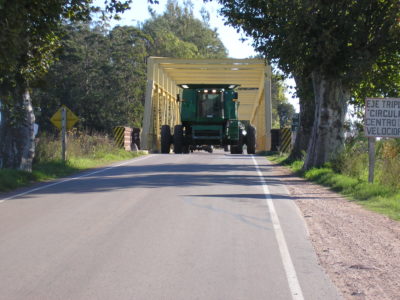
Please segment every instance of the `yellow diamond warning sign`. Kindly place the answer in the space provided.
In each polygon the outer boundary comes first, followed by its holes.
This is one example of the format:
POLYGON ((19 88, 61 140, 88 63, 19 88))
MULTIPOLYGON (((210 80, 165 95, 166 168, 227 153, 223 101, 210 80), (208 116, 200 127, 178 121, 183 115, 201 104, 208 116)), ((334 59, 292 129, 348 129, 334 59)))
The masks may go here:
POLYGON ((71 129, 74 125, 75 123, 79 121, 79 118, 68 108, 64 105, 51 117, 51 119, 50 120, 54 126, 61 130, 62 126, 62 111, 64 107, 66 111, 66 125, 67 129, 71 129))

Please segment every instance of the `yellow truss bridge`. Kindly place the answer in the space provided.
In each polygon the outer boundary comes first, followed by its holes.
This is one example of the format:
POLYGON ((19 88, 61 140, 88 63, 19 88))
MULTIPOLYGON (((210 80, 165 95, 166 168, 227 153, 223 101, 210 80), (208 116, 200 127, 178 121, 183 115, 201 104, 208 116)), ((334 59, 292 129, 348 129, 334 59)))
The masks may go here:
POLYGON ((256 151, 271 150, 271 128, 272 124, 271 109, 271 80, 272 74, 270 66, 265 64, 265 60, 255 59, 180 59, 157 57, 150 57, 148 61, 146 94, 142 136, 141 137, 142 149, 159 152, 161 146, 160 142, 161 126, 166 125, 174 126, 180 124, 179 102, 177 100, 177 96, 181 91, 178 85, 183 84, 234 84, 239 85, 238 91, 240 103, 239 110, 239 120, 249 120, 257 129, 257 146, 256 151))

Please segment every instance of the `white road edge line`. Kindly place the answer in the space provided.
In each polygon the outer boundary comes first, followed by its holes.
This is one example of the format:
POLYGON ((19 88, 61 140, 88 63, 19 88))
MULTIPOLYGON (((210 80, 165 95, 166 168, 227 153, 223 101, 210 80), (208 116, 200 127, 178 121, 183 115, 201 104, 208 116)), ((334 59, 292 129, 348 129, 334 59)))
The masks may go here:
POLYGON ((301 289, 291 257, 288 248, 281 225, 273 202, 270 193, 268 186, 264 178, 256 159, 252 155, 252 159, 256 169, 258 175, 263 186, 264 195, 269 209, 270 215, 274 230, 275 235, 278 245, 282 261, 292 296, 292 299, 297 300, 304 300, 303 294, 301 289))
POLYGON ((0 204, 4 202, 30 193, 48 188, 59 184, 75 180, 95 174, 103 172, 113 168, 129 164, 130 163, 140 161, 150 157, 152 156, 150 155, 143 156, 145 157, 131 159, 122 163, 108 167, 86 174, 84 174, 80 176, 69 178, 53 183, 43 186, 29 190, 25 192, 14 195, 4 199, 0 200, 0 204))
MULTIPOLYGON (((304 218, 304 215, 300 209, 298 205, 296 205, 294 206, 297 213, 301 219, 304 225, 304 228, 308 237, 310 237, 310 234, 307 223, 304 218)), ((287 187, 283 182, 282 179, 279 179, 279 180, 281 184, 279 185, 283 188, 287 195, 291 196, 291 193, 287 187)))

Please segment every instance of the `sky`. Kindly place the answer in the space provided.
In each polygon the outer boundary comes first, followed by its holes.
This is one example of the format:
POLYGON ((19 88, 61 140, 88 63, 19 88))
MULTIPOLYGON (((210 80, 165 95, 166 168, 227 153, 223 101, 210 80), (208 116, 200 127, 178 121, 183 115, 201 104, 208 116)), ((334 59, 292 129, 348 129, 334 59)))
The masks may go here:
MULTIPOLYGON (((210 27, 213 29, 217 29, 220 38, 227 49, 230 57, 233 58, 247 58, 257 54, 251 44, 251 38, 244 42, 240 39, 246 36, 236 32, 237 31, 233 27, 225 25, 223 17, 218 14, 219 4, 215 1, 204 3, 203 0, 192 0, 194 7, 194 13, 197 18, 201 19, 200 10, 204 6, 210 15, 210 27)), ((133 0, 130 10, 123 13, 120 21, 112 21, 110 26, 121 25, 131 25, 135 26, 140 23, 150 18, 148 7, 150 7, 159 14, 162 14, 166 6, 167 0, 159 0, 159 4, 150 4, 145 0, 133 0)), ((297 112, 299 111, 298 98, 293 98, 288 88, 285 96, 295 108, 297 112)), ((287 79, 285 82, 287 86, 295 86, 294 79, 287 79)), ((95 0, 95 4, 100 6, 105 0, 95 0)), ((182 0, 177 1, 182 4, 182 0)))

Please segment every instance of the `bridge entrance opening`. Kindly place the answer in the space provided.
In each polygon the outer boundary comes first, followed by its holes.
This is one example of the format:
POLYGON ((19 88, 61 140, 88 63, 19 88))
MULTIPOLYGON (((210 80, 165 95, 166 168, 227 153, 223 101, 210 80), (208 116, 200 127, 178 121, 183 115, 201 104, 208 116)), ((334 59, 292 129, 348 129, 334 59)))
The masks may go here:
POLYGON ((167 136, 175 151, 174 139, 178 141, 178 148, 187 153, 191 146, 201 142, 197 137, 196 133, 214 133, 208 138, 201 141, 222 145, 236 145, 240 140, 241 127, 244 133, 246 128, 253 127, 255 136, 254 151, 271 150, 271 67, 262 60, 256 59, 179 59, 155 57, 149 57, 148 62, 146 96, 142 135, 142 148, 154 152, 163 152, 163 142, 165 151, 167 143, 161 139, 167 136))

